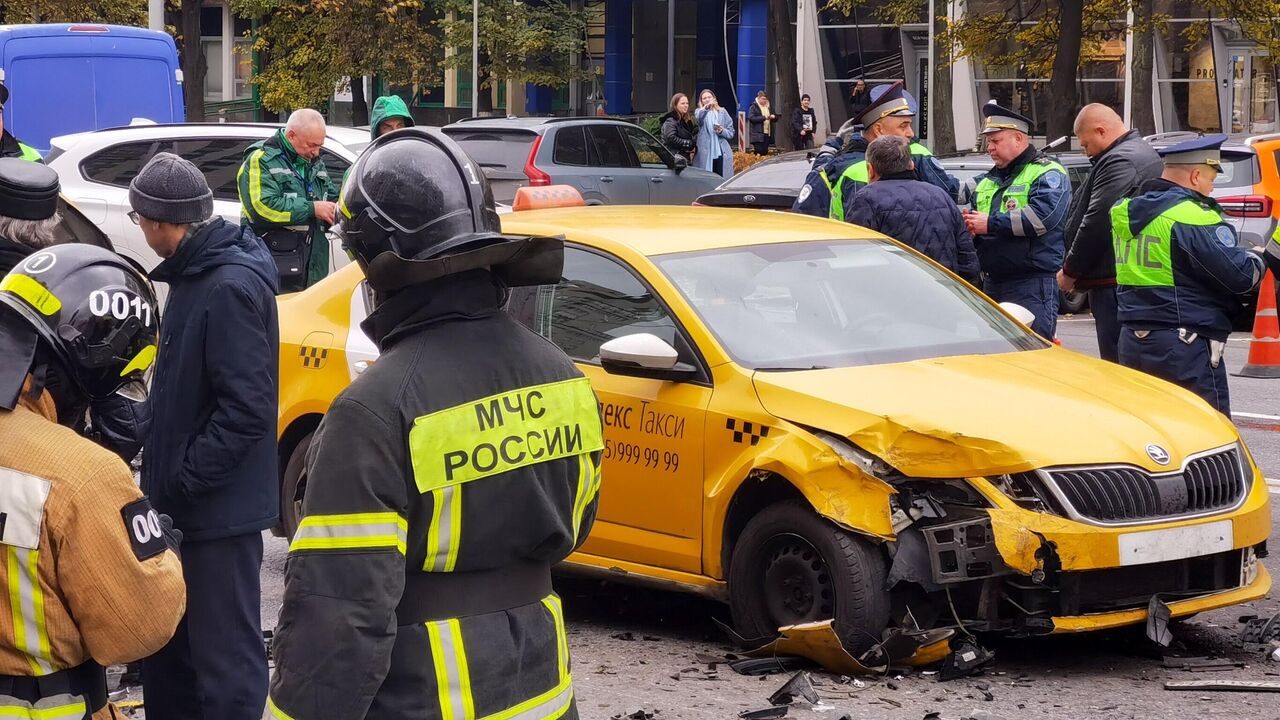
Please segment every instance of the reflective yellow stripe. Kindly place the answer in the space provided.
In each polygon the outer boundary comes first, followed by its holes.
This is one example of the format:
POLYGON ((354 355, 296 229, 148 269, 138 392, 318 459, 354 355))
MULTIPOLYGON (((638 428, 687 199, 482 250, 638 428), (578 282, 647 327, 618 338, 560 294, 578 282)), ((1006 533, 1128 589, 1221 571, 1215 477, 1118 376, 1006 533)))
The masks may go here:
POLYGON ((61 308, 61 300, 37 281, 30 277, 25 275, 10 274, 0 279, 0 291, 7 291, 19 297, 45 316, 51 316, 57 313, 61 308))
POLYGON ((138 353, 120 373, 120 377, 124 377, 135 371, 144 371, 151 366, 157 353, 157 349, 155 345, 148 345, 138 352, 138 353))
POLYGON ((268 695, 267 702, 267 708, 270 716, 276 720, 294 720, 294 718, 283 711, 277 706, 272 698, 268 695))
MULTIPOLYGON (((0 718, 17 718, 25 720, 82 720, 87 713, 87 704, 81 700, 42 708, 10 705, 0 705, 0 718)), ((73 696, 63 695, 59 697, 69 698, 73 696)))
POLYGON ((462 516, 462 486, 449 486, 432 491, 432 518, 428 531, 426 553, 423 570, 429 572, 453 572, 456 566, 460 543, 462 516))
POLYGON ((426 623, 436 677, 442 720, 475 720, 475 713, 465 649, 458 619, 439 621, 426 623))
POLYGON ((585 454, 578 456, 578 478, 572 517, 574 538, 576 543, 585 509, 589 503, 591 491, 595 476, 594 467, 590 454, 585 454))
POLYGON ((396 512, 377 513, 359 513, 340 515, 316 515, 304 517, 290 546, 290 552, 307 550, 395 549, 403 555, 406 551, 407 521, 396 512))
POLYGON ((563 716, 571 706, 573 701, 572 678, 566 675, 558 685, 550 690, 525 702, 503 711, 485 717, 480 720, 555 720, 563 716))
POLYGON ((247 164, 249 171, 249 188, 250 202, 255 212, 265 220, 272 222, 288 222, 292 219, 289 213, 276 210, 263 203, 261 199, 261 159, 265 152, 264 148, 260 149, 251 155, 247 164))
POLYGON ((410 452, 417 487, 422 493, 495 475, 530 465, 603 449, 603 434, 596 400, 586 377, 522 388, 470 402, 417 418, 410 432, 410 452))
POLYGON ((569 658, 567 644, 567 637, 565 632, 561 599, 552 593, 541 601, 551 614, 556 633, 559 675, 561 682, 569 676, 569 658))
POLYGON ((38 676, 50 674, 56 669, 52 662, 52 654, 45 621, 44 597, 38 574, 39 551, 9 546, 7 556, 7 577, 16 648, 26 654, 31 671, 38 676))

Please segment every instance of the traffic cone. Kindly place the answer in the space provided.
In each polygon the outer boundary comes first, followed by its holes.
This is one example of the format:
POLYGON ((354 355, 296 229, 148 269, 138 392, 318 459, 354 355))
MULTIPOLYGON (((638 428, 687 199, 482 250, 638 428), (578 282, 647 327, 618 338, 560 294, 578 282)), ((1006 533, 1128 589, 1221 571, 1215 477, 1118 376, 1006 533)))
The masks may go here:
POLYGON ((1267 271, 1259 290, 1253 334, 1247 362, 1237 376, 1260 378, 1280 378, 1280 320, 1277 316, 1276 287, 1275 279, 1271 272, 1267 271))

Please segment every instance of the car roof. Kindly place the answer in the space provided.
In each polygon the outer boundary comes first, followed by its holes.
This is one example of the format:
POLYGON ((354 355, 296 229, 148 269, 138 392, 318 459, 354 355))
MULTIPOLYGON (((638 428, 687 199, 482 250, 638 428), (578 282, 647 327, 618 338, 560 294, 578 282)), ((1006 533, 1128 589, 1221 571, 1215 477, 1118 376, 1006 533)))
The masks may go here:
POLYGON ((605 249, 624 248, 643 256, 655 256, 674 253, 777 243, 838 239, 883 239, 882 235, 849 223, 790 213, 769 212, 753 209, 677 206, 635 206, 607 205, 526 211, 503 216, 503 230, 508 233, 545 236, 566 235, 569 240, 582 242, 605 249))
MULTIPOLYGON (((95 130, 58 136, 51 139, 52 145, 67 149, 91 138, 105 138, 111 142, 156 137, 196 137, 221 136, 240 137, 244 136, 269 137, 271 133, 283 127, 284 123, 140 123, 140 124, 95 130)), ((368 133, 354 128, 339 126, 328 126, 325 131, 328 137, 345 146, 369 141, 368 133)))
POLYGON ((469 130, 501 130, 542 133, 552 125, 603 124, 632 124, 615 118, 589 116, 577 117, 509 117, 487 117, 465 118, 440 128, 446 132, 455 132, 469 130))

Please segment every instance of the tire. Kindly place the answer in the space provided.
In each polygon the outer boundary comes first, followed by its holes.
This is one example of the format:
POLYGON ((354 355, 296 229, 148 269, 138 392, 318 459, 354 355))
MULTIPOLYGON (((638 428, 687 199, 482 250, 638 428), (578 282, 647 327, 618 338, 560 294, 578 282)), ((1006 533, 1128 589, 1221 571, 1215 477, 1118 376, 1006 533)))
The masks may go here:
POLYGON ((1088 307, 1088 294, 1085 292, 1060 292, 1060 305, 1059 310, 1060 314, 1080 314, 1088 307))
POLYGON ((729 582, 731 612, 739 633, 746 638, 775 637, 780 626, 834 618, 836 630, 848 650, 857 657, 878 642, 889 621, 890 599, 885 587, 886 563, 883 554, 869 543, 823 519, 802 501, 794 500, 771 505, 749 521, 739 538, 730 561, 729 582))
POLYGON ((302 517, 302 503, 306 486, 306 458, 314 433, 309 433, 294 446, 287 463, 281 485, 280 504, 281 527, 287 539, 292 540, 302 517))

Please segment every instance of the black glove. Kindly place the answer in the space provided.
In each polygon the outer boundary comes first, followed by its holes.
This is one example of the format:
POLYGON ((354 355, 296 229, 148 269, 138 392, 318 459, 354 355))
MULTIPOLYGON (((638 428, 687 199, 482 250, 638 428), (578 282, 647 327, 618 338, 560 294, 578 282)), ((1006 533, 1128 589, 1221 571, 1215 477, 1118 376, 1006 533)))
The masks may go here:
POLYGON ((158 517, 160 522, 166 544, 177 555, 181 556, 180 547, 183 537, 182 531, 174 527, 172 517, 161 512, 158 517))

